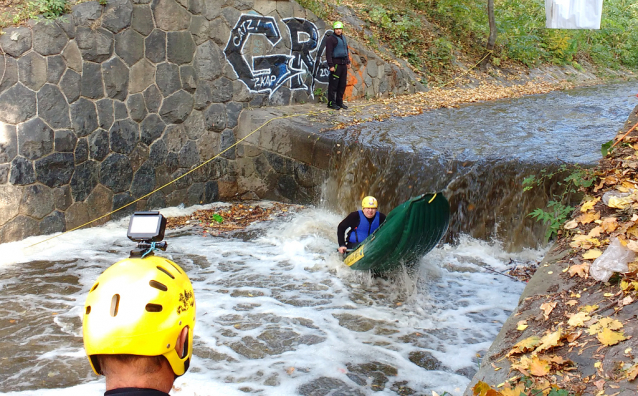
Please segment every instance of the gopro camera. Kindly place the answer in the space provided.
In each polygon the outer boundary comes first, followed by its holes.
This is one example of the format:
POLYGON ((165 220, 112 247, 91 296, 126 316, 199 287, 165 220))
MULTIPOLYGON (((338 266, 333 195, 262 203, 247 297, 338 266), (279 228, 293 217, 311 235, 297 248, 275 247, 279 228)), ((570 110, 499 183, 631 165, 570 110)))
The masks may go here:
POLYGON ((143 257, 153 253, 149 250, 153 248, 166 250, 167 243, 163 241, 166 225, 166 218, 158 211, 149 211, 147 212, 135 212, 131 217, 127 233, 127 237, 133 241, 138 243, 136 249, 131 251, 131 257, 143 257))

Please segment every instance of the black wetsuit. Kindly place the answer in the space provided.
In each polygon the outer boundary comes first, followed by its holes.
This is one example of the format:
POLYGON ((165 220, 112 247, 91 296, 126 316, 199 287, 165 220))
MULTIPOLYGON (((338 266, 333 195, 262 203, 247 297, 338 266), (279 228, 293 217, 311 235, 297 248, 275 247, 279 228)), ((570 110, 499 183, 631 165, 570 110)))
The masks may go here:
MULTIPOLYGON (((349 242, 350 234, 353 230, 359 226, 360 221, 360 217, 358 211, 350 213, 338 226, 338 239, 339 247, 346 246, 349 250, 357 246, 349 242), (347 234, 347 236, 345 235, 348 228, 350 229, 347 234)), ((384 222, 386 217, 383 213, 379 213, 379 226, 384 222)), ((374 218, 371 219, 367 218, 371 225, 374 219, 374 218)))
POLYGON ((105 396, 169 396, 169 394, 158 390, 145 388, 120 388, 116 389, 110 390, 104 393, 105 396))

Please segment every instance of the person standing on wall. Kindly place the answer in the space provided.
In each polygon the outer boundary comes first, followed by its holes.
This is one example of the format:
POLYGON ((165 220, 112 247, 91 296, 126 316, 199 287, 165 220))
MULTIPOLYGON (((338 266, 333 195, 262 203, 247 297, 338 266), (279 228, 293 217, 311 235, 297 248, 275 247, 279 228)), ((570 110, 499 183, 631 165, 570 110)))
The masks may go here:
POLYGON ((336 110, 345 109, 349 108, 343 102, 343 97, 345 92, 347 81, 347 69, 351 67, 348 47, 346 38, 343 34, 343 23, 337 20, 333 25, 334 34, 328 37, 326 43, 326 57, 330 73, 329 77, 328 98, 328 108, 336 110))

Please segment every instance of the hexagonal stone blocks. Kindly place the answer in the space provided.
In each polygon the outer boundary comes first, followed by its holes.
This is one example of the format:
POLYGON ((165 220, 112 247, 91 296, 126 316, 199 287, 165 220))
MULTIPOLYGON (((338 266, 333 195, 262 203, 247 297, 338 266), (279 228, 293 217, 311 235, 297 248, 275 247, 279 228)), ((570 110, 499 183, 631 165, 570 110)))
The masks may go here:
POLYGON ((32 34, 30 29, 26 27, 18 27, 14 28, 7 28, 3 30, 4 34, 0 35, 0 46, 4 52, 14 57, 18 57, 30 49, 32 44, 32 34))
POLYGON ((38 110, 39 116, 53 128, 70 128, 71 126, 69 114, 69 107, 63 94, 57 86, 52 84, 46 84, 37 92, 38 110))
POLYGON ((66 45, 68 41, 68 37, 62 28, 58 24, 47 21, 42 21, 35 24, 32 29, 33 33, 33 49, 41 55, 51 55, 60 54, 62 50, 66 45))
POLYGON ((32 117, 36 114, 36 93, 30 90, 23 85, 19 83, 0 94, 0 108, 4 110, 0 112, 0 121, 12 124, 16 124, 23 122, 32 117))
POLYGON ((38 159, 48 154, 53 150, 54 136, 54 131, 39 118, 35 118, 19 125, 17 132, 19 137, 18 142, 19 142, 18 151, 19 155, 32 160, 38 159))

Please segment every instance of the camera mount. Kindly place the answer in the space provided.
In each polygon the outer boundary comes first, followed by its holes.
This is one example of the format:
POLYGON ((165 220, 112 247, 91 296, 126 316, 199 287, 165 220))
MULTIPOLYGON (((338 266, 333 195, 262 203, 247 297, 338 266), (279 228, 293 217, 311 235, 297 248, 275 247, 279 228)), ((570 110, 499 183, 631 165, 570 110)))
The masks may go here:
POLYGON ((148 255, 152 255, 154 250, 160 250, 165 251, 168 245, 167 242, 163 241, 166 225, 166 218, 158 211, 149 211, 147 212, 135 212, 131 217, 127 234, 128 238, 137 243, 137 247, 130 252, 130 258, 143 258, 148 255))

